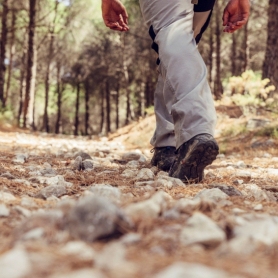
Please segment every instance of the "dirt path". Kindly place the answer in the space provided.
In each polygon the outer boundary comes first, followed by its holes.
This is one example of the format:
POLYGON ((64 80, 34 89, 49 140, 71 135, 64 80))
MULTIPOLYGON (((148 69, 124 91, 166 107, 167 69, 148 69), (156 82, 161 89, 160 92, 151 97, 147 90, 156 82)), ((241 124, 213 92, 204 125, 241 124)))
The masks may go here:
POLYGON ((272 147, 245 151, 228 155, 220 154, 217 160, 207 168, 205 181, 201 184, 186 185, 149 165, 150 150, 126 150, 121 141, 95 140, 64 137, 53 137, 41 134, 7 133, 0 133, 0 278, 37 277, 66 278, 73 277, 83 278, 100 277, 155 277, 159 278, 194 277, 277 277, 278 269, 277 261, 278 257, 278 150, 272 147))

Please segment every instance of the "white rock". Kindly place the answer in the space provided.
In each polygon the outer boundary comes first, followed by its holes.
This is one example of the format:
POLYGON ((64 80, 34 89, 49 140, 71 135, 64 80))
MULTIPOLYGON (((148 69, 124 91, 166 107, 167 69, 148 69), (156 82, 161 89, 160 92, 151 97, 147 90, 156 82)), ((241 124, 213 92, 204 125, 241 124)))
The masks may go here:
POLYGON ((182 245, 202 244, 208 246, 215 247, 221 243, 225 240, 226 236, 223 230, 213 221, 202 213, 196 212, 193 216, 189 218, 186 224, 186 227, 182 229, 180 236, 180 240, 182 245))
POLYGON ((126 178, 134 178, 138 173, 138 171, 137 170, 125 169, 120 176, 126 178))
POLYGON ((230 171, 234 171, 236 169, 232 166, 229 166, 225 168, 230 171))
POLYGON ((169 177, 169 174, 167 172, 163 171, 159 171, 157 174, 157 177, 163 177, 161 178, 168 177, 169 177))
POLYGON ((139 161, 131 160, 133 161, 129 161, 126 165, 126 167, 130 168, 134 168, 137 169, 140 165, 139 161))
POLYGON ((141 202, 131 204, 126 207, 125 210, 126 214, 132 218, 135 221, 142 219, 153 219, 157 218, 162 211, 164 211, 167 206, 167 201, 171 200, 171 196, 163 191, 160 191, 156 193, 149 199, 141 202))
POLYGON ((236 164, 236 166, 242 168, 246 168, 246 163, 245 165, 244 161, 238 161, 236 164))
POLYGON ((243 195, 249 198, 253 198, 257 201, 259 202, 262 201, 270 201, 270 199, 267 193, 255 184, 245 184, 240 188, 242 189, 241 191, 243 195))
POLYGON ((10 212, 10 211, 6 206, 5 204, 0 204, 0 217, 5 217, 9 216, 10 212))
POLYGON ((108 277, 106 276, 98 270, 90 268, 84 268, 86 269, 82 269, 65 273, 53 274, 55 275, 50 276, 50 278, 104 278, 108 277))
POLYGON ((72 183, 68 182, 65 181, 63 176, 59 175, 57 175, 57 176, 49 178, 45 180, 45 183, 49 185, 62 185, 66 187, 71 187, 72 185, 72 183))
POLYGON ((190 213, 200 207, 201 201, 200 197, 192 200, 188 199, 181 198, 183 199, 178 200, 175 206, 175 207, 179 212, 186 213, 190 213))
POLYGON ((69 212, 67 222, 67 226, 70 232, 73 237, 88 241, 93 241, 99 238, 111 235, 116 232, 120 225, 121 227, 125 225, 128 229, 130 224, 125 216, 119 208, 113 203, 109 200, 105 198, 98 196, 86 196, 78 201, 76 205, 71 208, 69 212))
POLYGON ((16 200, 16 197, 10 193, 6 192, 0 191, 0 201, 5 202, 10 202, 16 200))
POLYGON ((64 246, 60 249, 60 252, 65 255, 77 256, 79 260, 92 260, 95 258, 96 254, 94 250, 89 245, 82 241, 70 241, 64 246))
POLYGON ((28 155, 26 154, 17 154, 15 160, 14 158, 13 162, 22 164, 25 163, 28 157, 28 155))
POLYGON ((216 202, 218 201, 227 199, 229 196, 219 189, 217 188, 213 188, 211 189, 205 189, 200 192, 196 195, 195 195, 194 199, 199 198, 209 200, 216 201, 216 202))
POLYGON ((154 180, 154 174, 150 169, 146 168, 142 168, 139 172, 135 178, 136 181, 143 181, 154 180))
POLYGON ((235 173, 235 177, 240 178, 251 178, 251 172, 247 171, 240 170, 242 171, 238 171, 235 173))
POLYGON ((60 184, 58 185, 50 185, 46 187, 39 191, 37 195, 35 195, 39 198, 47 199, 53 196, 58 198, 66 194, 67 192, 66 187, 64 185, 60 185, 60 184))
POLYGON ((255 211, 261 211, 263 209, 263 205, 261 204, 257 204, 254 208, 255 211))
POLYGON ((217 157, 219 159, 225 158, 225 154, 218 154, 217 157))
POLYGON ((156 278, 232 278, 232 276, 228 273, 224 271, 214 268, 209 267, 201 264, 194 263, 176 262, 163 270, 153 277, 156 278))
POLYGON ((269 176, 271 176, 278 177, 278 169, 267 169, 267 172, 269 176))
POLYGON ((89 190, 96 196, 99 196, 107 198, 112 201, 115 202, 119 202, 121 198, 121 193, 119 189, 108 184, 93 184, 95 185, 91 186, 89 190))
POLYGON ((24 234, 22 238, 23 240, 38 239, 42 238, 42 237, 44 234, 44 229, 40 227, 33 229, 24 234))
POLYGON ((254 252, 257 248, 261 248, 262 245, 264 245, 271 248, 271 246, 278 244, 278 218, 266 215, 261 219, 257 219, 250 221, 244 219, 242 215, 239 221, 235 221, 239 224, 234 228, 234 238, 229 241, 221 250, 223 252, 231 252, 242 255, 243 254, 250 254, 254 252))
POLYGON ((122 157, 122 159, 127 161, 131 161, 135 160, 133 161, 139 160, 141 155, 139 154, 141 153, 135 152, 127 152, 129 153, 125 153, 122 157))
POLYGON ((19 247, 15 247, 15 248, 1 255, 0 260, 0 273, 1 278, 21 278, 25 277, 30 273, 31 269, 31 265, 27 252, 23 249, 19 247))
POLYGON ((163 178, 159 178, 154 182, 154 186, 157 187, 164 187, 168 189, 171 189, 173 187, 173 183, 172 182, 167 180, 163 178))
POLYGON ((121 238, 121 242, 125 245, 130 245, 135 244, 141 241, 142 240, 142 236, 140 234, 136 233, 129 233, 125 235, 121 238))
POLYGON ((278 162, 278 157, 272 157, 271 160, 273 162, 278 162))

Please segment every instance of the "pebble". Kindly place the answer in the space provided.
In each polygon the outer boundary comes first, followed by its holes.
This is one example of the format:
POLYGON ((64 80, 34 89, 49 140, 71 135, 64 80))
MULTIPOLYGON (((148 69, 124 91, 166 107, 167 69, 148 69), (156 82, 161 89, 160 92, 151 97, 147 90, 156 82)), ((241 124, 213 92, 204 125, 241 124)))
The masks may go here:
POLYGON ((0 256, 0 265, 1 275, 0 273, 1 278, 18 278, 27 277, 30 272, 31 272, 32 268, 31 263, 29 259, 29 257, 27 253, 23 248, 19 247, 14 247, 14 248, 8 251, 0 256))
POLYGON ((254 206, 254 210, 256 211, 260 211, 263 210, 263 205, 261 204, 256 204, 258 205, 254 206))
POLYGON ((83 161, 82 164, 82 169, 85 170, 92 170, 94 168, 94 164, 93 160, 89 159, 87 159, 83 161))
POLYGON ((75 154, 74 155, 75 160, 77 157, 81 157, 82 160, 87 160, 87 159, 91 160, 92 158, 88 153, 81 151, 80 151, 75 154))
POLYGON ((139 161, 131 160, 133 161, 129 161, 126 165, 126 167, 131 168, 138 168, 140 165, 139 161))
POLYGON ((208 200, 217 201, 215 202, 222 200, 227 199, 229 196, 218 188, 214 188, 210 189, 205 189, 200 192, 196 195, 195 195, 194 199, 199 198, 208 200))
POLYGON ((150 169, 146 168, 142 168, 138 173, 136 177, 135 178, 136 181, 145 181, 154 180, 154 174, 150 169))
POLYGON ((186 227, 183 228, 180 235, 180 240, 182 245, 202 244, 206 246, 212 247, 216 247, 226 239, 226 235, 224 231, 212 220, 210 218, 199 212, 195 212, 192 217, 190 217, 186 223, 186 227))
POLYGON ((42 238, 44 234, 44 229, 40 227, 33 229, 24 234, 22 237, 23 240, 36 240, 42 238))
POLYGON ((0 217, 5 217, 9 216, 10 212, 10 211, 5 204, 0 204, 0 217))
POLYGON ((129 226, 130 224, 120 209, 113 203, 107 199, 102 197, 96 196, 87 196, 80 199, 77 203, 69 212, 67 222, 67 226, 70 232, 73 237, 87 241, 93 241, 99 238, 112 235, 121 227, 125 226, 129 226))
MULTIPOLYGON (((253 198, 257 201, 268 201, 272 200, 271 195, 273 193, 263 190, 255 184, 245 184, 241 186, 241 191, 246 198, 253 198)), ((273 198, 275 198, 274 196, 273 198)))
POLYGON ((167 206, 167 201, 171 200, 171 196, 163 191, 158 191, 160 192, 155 193, 150 199, 136 203, 133 203, 127 206, 125 209, 126 214, 130 217, 135 221, 141 220, 144 219, 152 219, 152 220, 157 218, 161 212, 163 212, 167 206))
POLYGON ((74 170, 81 171, 82 169, 82 158, 81 156, 77 156, 74 161, 73 160, 72 167, 70 167, 74 170))
POLYGON ((125 169, 120 176, 126 178, 133 178, 137 176, 138 172, 139 171, 129 169, 125 169))
POLYGON ((28 158, 28 155, 26 154, 17 154, 15 158, 14 160, 13 158, 13 162, 22 164, 26 162, 28 158))
POLYGON ((96 257, 96 253, 93 248, 89 246, 89 245, 82 241, 68 241, 60 250, 60 251, 63 255, 70 256, 75 256, 79 258, 77 259, 91 261, 96 257))
POLYGON ((54 196, 58 198, 66 194, 67 192, 66 187, 63 185, 49 185, 41 190, 35 195, 37 198, 48 199, 50 197, 54 196))
POLYGON ((0 191, 0 201, 4 202, 8 202, 16 200, 16 197, 10 193, 6 192, 0 191))
POLYGON ((142 240, 142 235, 138 233, 129 233, 125 235, 121 238, 121 243, 127 246, 132 245, 138 243, 142 240))
POLYGON ((156 275, 155 274, 154 278, 187 278, 185 277, 192 278, 232 278, 233 276, 226 272, 215 268, 210 267, 200 264, 194 263, 176 262, 164 269, 156 275))
POLYGON ((104 197, 116 203, 120 201, 121 197, 121 191, 116 187, 114 187, 108 184, 94 184, 94 185, 90 187, 89 191, 93 193, 96 196, 104 197))
POLYGON ((106 276, 98 270, 90 268, 86 268, 84 269, 74 270, 70 272, 66 273, 61 273, 50 276, 50 278, 87 278, 107 278, 107 276, 106 276))
POLYGON ((221 184, 215 183, 214 184, 210 184, 209 187, 217 188, 219 189, 229 196, 242 196, 242 193, 234 187, 233 186, 229 186, 225 184, 221 184))
POLYGON ((137 152, 129 152, 125 153, 122 157, 122 159, 126 161, 130 161, 134 160, 135 161, 140 159, 141 155, 137 152))

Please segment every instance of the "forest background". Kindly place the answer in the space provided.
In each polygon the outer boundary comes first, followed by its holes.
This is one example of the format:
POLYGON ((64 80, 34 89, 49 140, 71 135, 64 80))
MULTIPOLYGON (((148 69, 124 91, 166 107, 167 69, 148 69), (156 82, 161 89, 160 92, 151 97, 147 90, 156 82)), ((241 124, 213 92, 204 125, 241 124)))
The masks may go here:
MULTIPOLYGON (((150 47, 151 43, 146 26, 144 26, 137 0, 123 1, 128 10, 130 31, 125 33, 114 32, 104 27, 101 16, 101 0, 1 0, 0 83, 0 122, 24 128, 58 134, 91 135, 106 134, 146 115, 153 108, 153 96, 157 79, 156 62, 156 55, 150 47)), ((248 24, 242 29, 234 34, 226 34, 222 32, 222 14, 226 0, 217 0, 210 25, 203 37, 199 46, 200 52, 204 59, 208 69, 208 78, 215 100, 220 99, 224 96, 228 96, 237 104, 237 95, 245 96, 245 101, 260 104, 268 109, 277 110, 278 66, 278 0, 251 0, 251 15, 248 24)))

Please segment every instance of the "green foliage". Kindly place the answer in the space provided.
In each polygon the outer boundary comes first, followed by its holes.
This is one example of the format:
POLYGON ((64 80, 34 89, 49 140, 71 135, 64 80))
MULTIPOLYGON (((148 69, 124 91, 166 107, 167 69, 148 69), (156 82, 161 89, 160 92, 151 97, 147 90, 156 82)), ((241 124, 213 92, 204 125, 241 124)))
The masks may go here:
POLYGON ((247 133, 248 131, 245 124, 241 124, 239 125, 233 125, 228 127, 221 132, 221 135, 225 137, 231 137, 241 135, 247 133))
POLYGON ((242 107, 245 115, 249 113, 254 113, 257 108, 261 107, 265 108, 272 109, 277 105, 278 95, 275 91, 275 87, 273 85, 269 85, 270 81, 269 79, 262 79, 260 75, 255 73, 251 70, 248 70, 240 76, 236 76, 230 77, 227 85, 227 89, 223 97, 229 97, 233 103, 237 105, 242 107))
POLYGON ((276 126, 269 126, 262 128, 255 133, 256 136, 265 136, 270 137, 276 139, 278 139, 278 127, 276 126))

